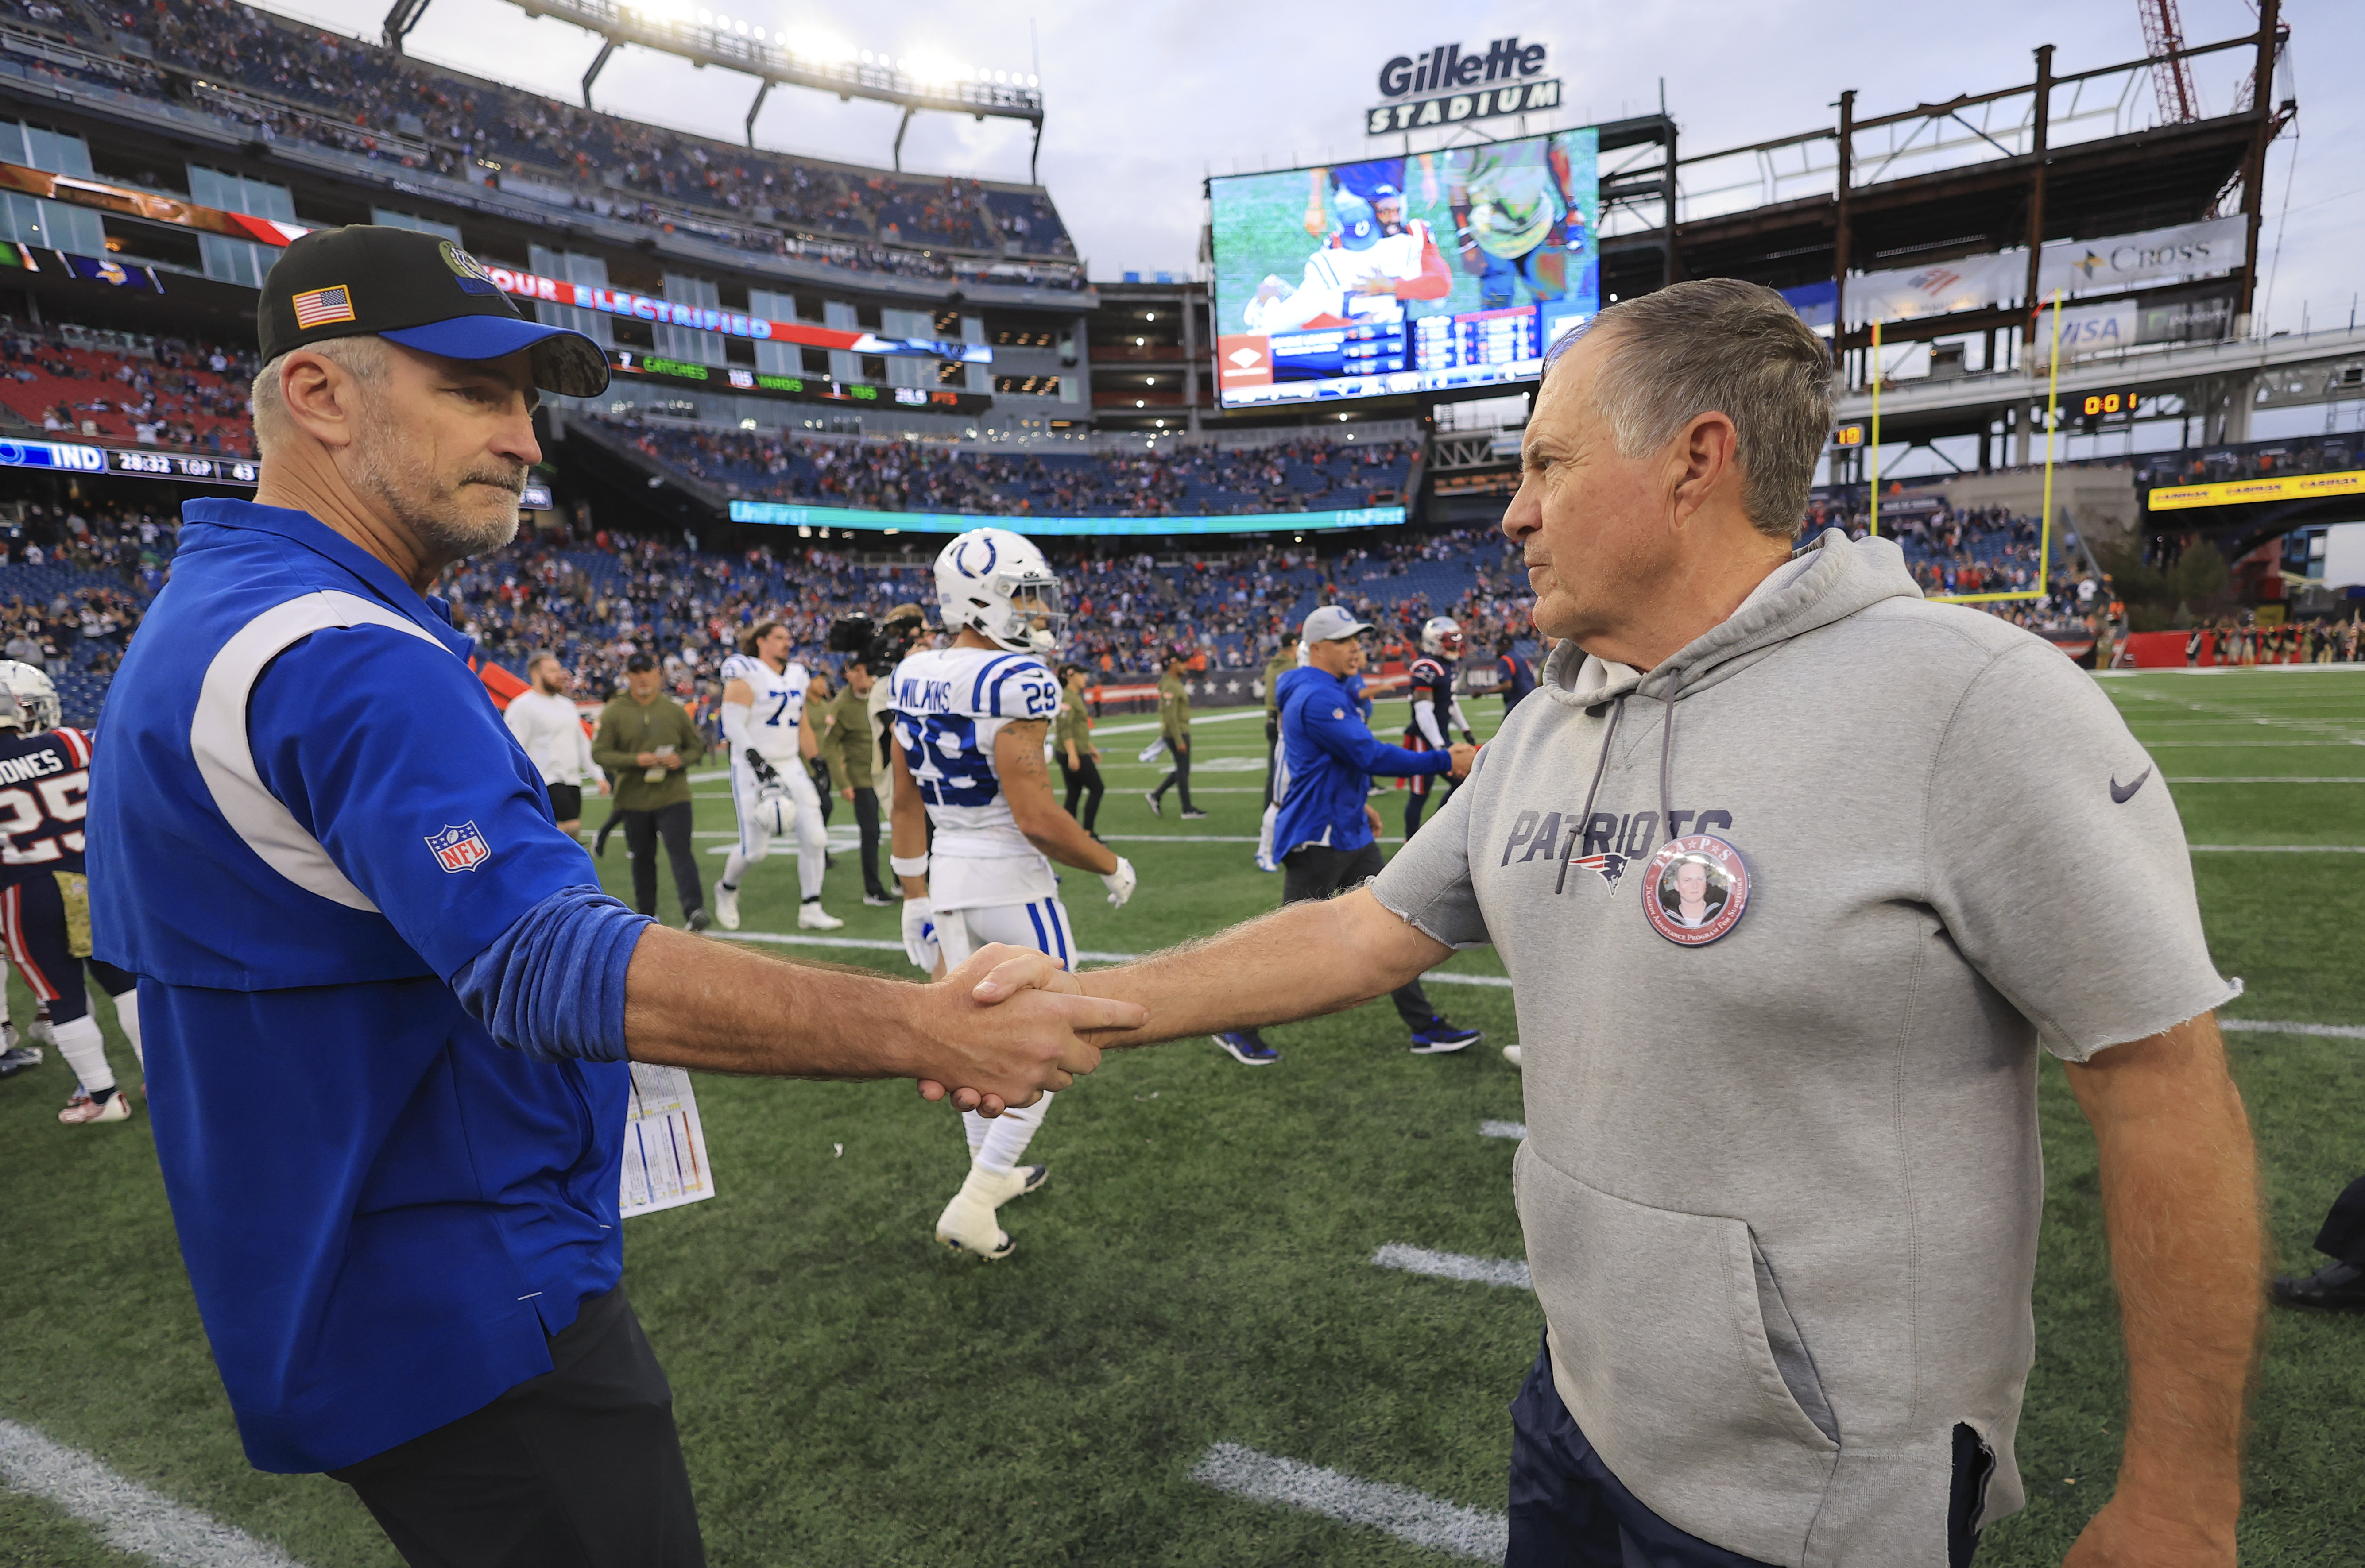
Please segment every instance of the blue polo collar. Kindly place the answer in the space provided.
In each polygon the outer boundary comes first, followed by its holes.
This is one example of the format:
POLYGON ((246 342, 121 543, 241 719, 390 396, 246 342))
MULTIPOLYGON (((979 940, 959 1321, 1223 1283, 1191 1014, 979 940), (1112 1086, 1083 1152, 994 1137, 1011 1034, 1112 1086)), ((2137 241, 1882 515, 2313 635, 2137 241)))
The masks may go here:
POLYGON ((183 503, 184 522, 278 536, 325 559, 361 580, 377 597, 418 623, 463 660, 470 658, 475 642, 453 627, 448 603, 438 596, 419 594, 387 564, 307 512, 229 498, 201 498, 183 503))

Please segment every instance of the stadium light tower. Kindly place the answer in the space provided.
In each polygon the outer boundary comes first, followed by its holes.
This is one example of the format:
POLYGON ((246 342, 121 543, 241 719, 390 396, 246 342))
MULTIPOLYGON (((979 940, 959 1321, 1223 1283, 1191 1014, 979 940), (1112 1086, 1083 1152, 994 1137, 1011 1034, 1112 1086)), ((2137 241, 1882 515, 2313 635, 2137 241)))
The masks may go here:
MULTIPOLYGON (((596 78, 619 46, 633 44, 755 76, 760 84, 745 119, 747 142, 754 146, 754 121, 773 85, 798 86, 900 105, 904 111, 894 142, 894 166, 900 173, 902 139, 913 115, 923 110, 1023 120, 1034 126, 1029 182, 1040 184, 1035 174, 1044 120, 1037 79, 1024 73, 984 70, 945 62, 901 60, 846 48, 795 48, 775 31, 679 1, 640 6, 608 0, 511 0, 530 16, 555 17, 602 37, 604 44, 582 81, 586 107, 596 78)), ((390 44, 398 17, 406 32, 428 0, 399 0, 387 20, 390 44)))

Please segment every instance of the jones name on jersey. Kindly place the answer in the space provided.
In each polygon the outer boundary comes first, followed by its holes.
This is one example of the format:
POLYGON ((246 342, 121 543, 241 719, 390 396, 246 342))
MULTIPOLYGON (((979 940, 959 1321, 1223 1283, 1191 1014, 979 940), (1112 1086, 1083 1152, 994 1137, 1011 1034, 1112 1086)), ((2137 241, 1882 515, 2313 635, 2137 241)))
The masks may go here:
POLYGON ((93 743, 89 735, 77 728, 59 728, 28 737, 0 730, 0 885, 11 884, 37 872, 84 870, 84 826, 93 743))
POLYGON ((1004 797, 992 756, 995 738, 1009 721, 1049 721, 1059 711, 1061 691, 1052 671, 1035 655, 958 647, 907 655, 893 675, 893 730, 936 833, 932 846, 931 897, 938 909, 1025 902, 1053 895, 1050 864, 1019 830, 1004 797), (991 887, 973 883, 960 861, 1002 861, 991 870, 991 887))

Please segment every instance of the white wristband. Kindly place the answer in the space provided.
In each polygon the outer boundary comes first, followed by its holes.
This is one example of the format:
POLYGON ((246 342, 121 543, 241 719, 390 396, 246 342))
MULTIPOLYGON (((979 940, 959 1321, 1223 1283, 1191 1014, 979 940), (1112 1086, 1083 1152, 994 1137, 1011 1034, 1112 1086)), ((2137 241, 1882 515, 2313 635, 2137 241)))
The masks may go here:
POLYGON ((913 857, 890 855, 891 873, 899 877, 925 878, 929 874, 929 857, 925 854, 913 857))

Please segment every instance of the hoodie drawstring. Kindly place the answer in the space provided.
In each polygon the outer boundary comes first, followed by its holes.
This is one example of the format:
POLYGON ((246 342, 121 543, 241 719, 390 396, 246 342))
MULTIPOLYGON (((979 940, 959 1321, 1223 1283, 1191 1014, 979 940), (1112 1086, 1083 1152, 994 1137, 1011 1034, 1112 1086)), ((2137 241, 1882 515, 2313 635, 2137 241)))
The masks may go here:
MULTIPOLYGON (((1616 699, 1585 805, 1571 833, 1568 848, 1564 854, 1554 889, 1555 897, 1564 891, 1567 871, 1591 817, 1625 704, 1624 696, 1616 699)), ((1662 754, 1659 773, 1660 796, 1659 831, 1673 841, 1670 785, 1673 720, 1676 705, 1672 695, 1664 701, 1662 754)))
POLYGON ((1563 891, 1569 866, 1582 839, 1584 828, 1591 820, 1592 812, 1623 711, 1625 700, 1622 695, 1615 700, 1592 782, 1583 809, 1571 834, 1568 848, 1564 855, 1554 890, 1555 897, 1563 891))
POLYGON ((1660 769, 1660 829, 1670 843, 1676 837, 1672 825, 1672 816, 1669 809, 1671 797, 1669 785, 1673 724, 1676 700, 1672 692, 1665 700, 1663 720, 1663 742, 1660 769))

